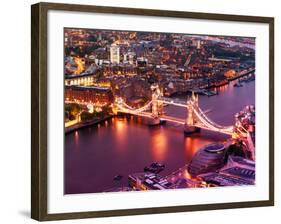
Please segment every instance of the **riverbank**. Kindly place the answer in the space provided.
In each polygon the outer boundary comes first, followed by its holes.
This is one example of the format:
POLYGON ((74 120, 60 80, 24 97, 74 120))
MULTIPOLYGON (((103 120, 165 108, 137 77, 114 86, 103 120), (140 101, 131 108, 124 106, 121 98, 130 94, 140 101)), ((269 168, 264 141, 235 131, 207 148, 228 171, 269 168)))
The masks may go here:
POLYGON ((83 128, 93 125, 99 124, 99 123, 109 119, 110 118, 111 118, 115 115, 107 115, 109 116, 105 116, 105 117, 100 119, 87 122, 81 123, 76 124, 68 127, 65 127, 65 134, 67 134, 83 128))
POLYGON ((248 72, 247 73, 238 75, 227 79, 229 81, 233 81, 240 78, 247 76, 253 72, 254 74, 255 70, 252 71, 248 72))

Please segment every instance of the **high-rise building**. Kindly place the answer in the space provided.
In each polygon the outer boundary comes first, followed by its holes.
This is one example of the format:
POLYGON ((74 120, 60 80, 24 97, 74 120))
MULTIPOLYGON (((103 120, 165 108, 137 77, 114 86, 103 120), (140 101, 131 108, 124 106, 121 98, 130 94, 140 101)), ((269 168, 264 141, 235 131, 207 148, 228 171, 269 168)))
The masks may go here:
POLYGON ((128 54, 129 64, 133 65, 134 64, 135 54, 134 52, 128 52, 128 54))
POLYGON ((201 49, 201 41, 199 40, 197 40, 197 44, 196 45, 197 49, 201 49))
POLYGON ((115 64, 119 64, 120 62, 120 49, 118 45, 114 44, 112 44, 110 48, 110 59, 111 63, 115 64))
POLYGON ((123 62, 127 62, 127 54, 124 54, 123 57, 123 62))
POLYGON ((98 35, 98 40, 101 41, 102 39, 102 34, 100 32, 98 35))

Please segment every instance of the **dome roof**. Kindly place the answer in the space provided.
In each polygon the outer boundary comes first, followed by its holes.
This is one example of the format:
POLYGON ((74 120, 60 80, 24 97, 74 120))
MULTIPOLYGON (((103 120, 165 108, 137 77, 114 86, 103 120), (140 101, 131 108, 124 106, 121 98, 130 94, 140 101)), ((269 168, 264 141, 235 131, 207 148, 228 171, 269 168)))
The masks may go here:
POLYGON ((220 143, 216 143, 214 144, 210 144, 204 147, 203 149, 208 152, 212 153, 216 153, 222 151, 226 150, 225 149, 225 148, 224 144, 220 143))
POLYGON ((224 163, 225 153, 225 148, 224 144, 211 144, 202 148, 195 154, 187 168, 189 173, 193 176, 196 176, 203 173, 214 172, 222 167, 223 167, 224 163))

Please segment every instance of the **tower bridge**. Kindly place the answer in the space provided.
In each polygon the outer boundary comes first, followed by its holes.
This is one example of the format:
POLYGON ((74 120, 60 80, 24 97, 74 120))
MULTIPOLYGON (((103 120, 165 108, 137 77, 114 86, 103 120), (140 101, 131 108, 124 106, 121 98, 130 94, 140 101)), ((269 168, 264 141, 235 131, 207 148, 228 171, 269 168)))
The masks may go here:
POLYGON ((198 96, 193 93, 191 97, 188 97, 186 102, 182 100, 175 99, 165 98, 160 90, 158 85, 154 85, 151 87, 152 93, 152 99, 146 104, 142 107, 138 108, 134 108, 130 106, 120 97, 116 97, 114 104, 115 111, 123 113, 131 114, 148 118, 151 120, 152 124, 160 124, 162 120, 175 123, 183 125, 185 129, 185 133, 190 134, 199 131, 203 129, 220 133, 225 134, 230 136, 234 139, 239 139, 244 141, 248 149, 251 153, 253 160, 255 157, 255 147, 249 131, 245 129, 237 118, 234 125, 230 126, 226 126, 220 125, 211 120, 202 110, 199 106, 198 102, 199 100, 198 96), (174 105, 174 106, 183 107, 187 109, 187 114, 186 119, 183 119, 167 115, 163 113, 163 104, 174 105))
POLYGON ((154 122, 154 124, 160 123, 161 120, 165 120, 167 121, 185 125, 187 132, 195 132, 196 130, 203 129, 218 132, 229 135, 235 138, 237 134, 234 126, 224 126, 217 124, 208 118, 206 114, 202 111, 198 104, 199 97, 193 94, 188 98, 186 102, 180 100, 176 100, 168 98, 163 97, 158 85, 153 85, 151 89, 152 89, 152 99, 146 104, 142 107, 137 109, 130 106, 120 97, 116 97, 114 105, 116 107, 118 112, 126 113, 146 117, 150 117, 154 122), (167 104, 187 108, 187 114, 186 119, 182 119, 165 115, 162 113, 163 108, 163 104, 167 104))
POLYGON ((173 99, 164 97, 158 85, 152 85, 151 88, 152 92, 152 96, 150 101, 143 106, 139 108, 135 108, 127 104, 122 97, 115 97, 115 100, 113 104, 113 111, 116 113, 125 113, 148 118, 152 124, 156 125, 161 123, 161 121, 165 121, 172 122, 178 124, 183 125, 185 133, 190 134, 199 131, 203 129, 220 133, 225 134, 230 136, 234 139, 240 139, 246 142, 248 148, 254 159, 254 153, 255 149, 254 144, 249 132, 243 126, 237 118, 234 125, 230 126, 225 126, 218 124, 210 119, 206 114, 199 106, 199 100, 198 96, 193 93, 191 97, 188 97, 187 101, 177 99, 173 99), (163 113, 163 108, 164 104, 172 105, 186 108, 186 118, 184 119, 171 116, 163 113))

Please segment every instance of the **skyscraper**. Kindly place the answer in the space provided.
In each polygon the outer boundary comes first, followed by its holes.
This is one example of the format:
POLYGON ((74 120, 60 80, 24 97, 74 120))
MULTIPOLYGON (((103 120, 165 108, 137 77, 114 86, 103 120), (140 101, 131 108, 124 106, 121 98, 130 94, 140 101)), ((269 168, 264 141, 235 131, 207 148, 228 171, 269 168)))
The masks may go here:
POLYGON ((115 64, 119 64, 120 62, 120 47, 119 49, 118 45, 114 44, 112 44, 110 48, 110 59, 111 63, 115 64))

